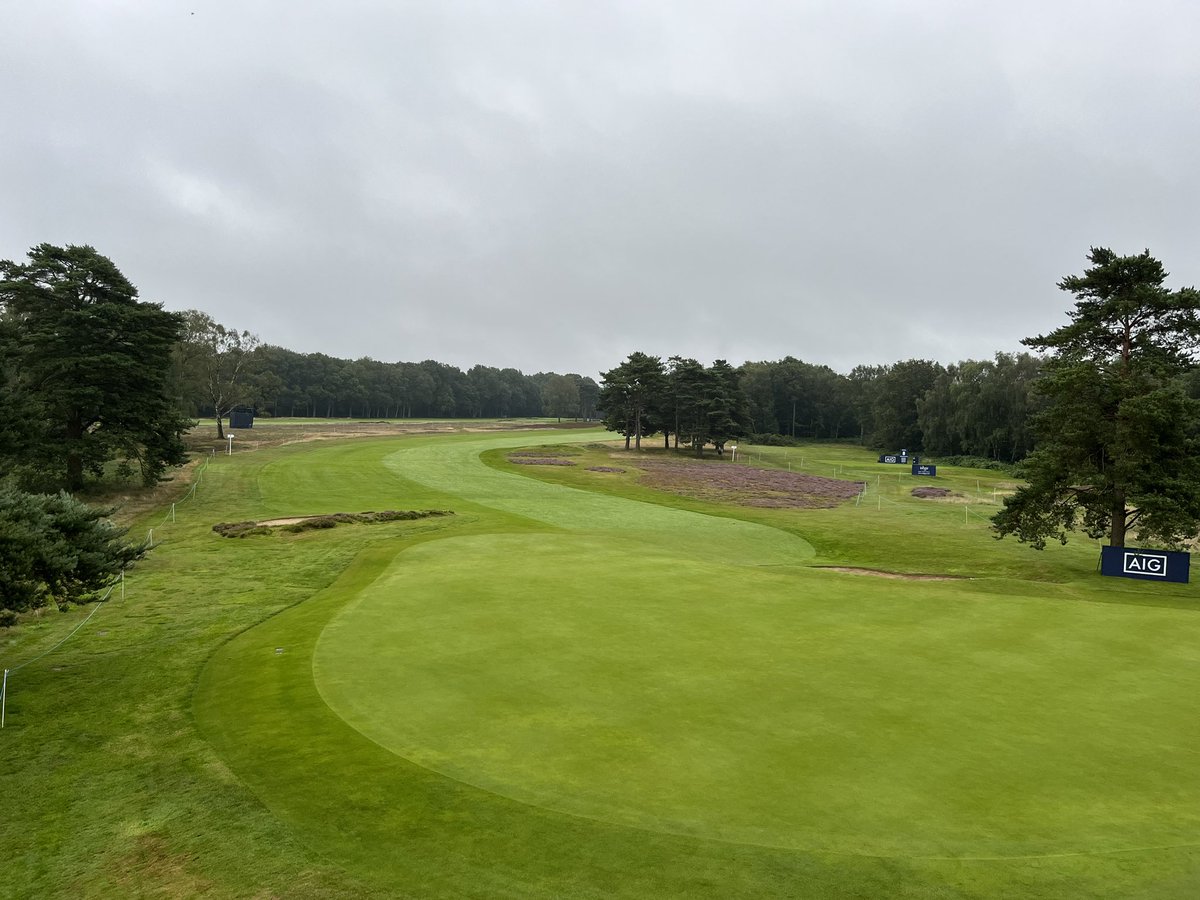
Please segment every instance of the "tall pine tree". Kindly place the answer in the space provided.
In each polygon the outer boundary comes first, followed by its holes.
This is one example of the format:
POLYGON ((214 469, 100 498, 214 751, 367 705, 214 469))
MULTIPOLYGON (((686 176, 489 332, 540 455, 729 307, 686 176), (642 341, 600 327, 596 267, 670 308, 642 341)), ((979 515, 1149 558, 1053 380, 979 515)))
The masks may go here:
POLYGON ((1046 405, 1036 418, 1037 448, 1026 460, 1027 485, 1005 501, 1005 508, 993 518, 998 536, 1011 535, 1040 549, 1051 536, 1065 543, 1071 530, 1080 526, 1094 539, 1107 535, 1112 546, 1124 546, 1128 530, 1136 529, 1139 539, 1175 546, 1200 531, 1200 404, 1186 395, 1181 384, 1200 345, 1200 294, 1193 287, 1173 291, 1163 286, 1168 273, 1147 251, 1135 256, 1120 256, 1105 248, 1092 248, 1084 275, 1066 277, 1057 285, 1077 298, 1070 322, 1046 335, 1025 339, 1026 346, 1051 353, 1035 386, 1046 405))
POLYGON ((0 368, 8 416, 1 422, 0 463, 28 486, 77 491, 88 473, 99 475, 108 461, 116 458, 139 467, 145 483, 156 482, 166 467, 184 461, 181 434, 190 424, 173 409, 164 392, 172 348, 180 337, 181 319, 158 304, 139 302, 136 289, 108 259, 89 246, 56 247, 44 243, 30 250, 26 264, 0 260, 0 368))

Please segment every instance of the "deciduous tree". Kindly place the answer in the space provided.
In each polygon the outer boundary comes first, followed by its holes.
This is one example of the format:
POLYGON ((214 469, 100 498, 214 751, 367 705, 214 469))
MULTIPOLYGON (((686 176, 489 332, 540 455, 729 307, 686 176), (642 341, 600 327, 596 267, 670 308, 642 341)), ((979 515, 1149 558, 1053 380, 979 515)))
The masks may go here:
POLYGON ((223 420, 234 407, 245 401, 251 391, 248 379, 248 364, 260 342, 258 337, 245 330, 239 331, 216 322, 210 315, 198 310, 188 310, 183 313, 184 331, 179 350, 183 356, 182 365, 187 382, 198 397, 212 407, 215 418, 218 439, 224 439, 223 420))
POLYGON ((553 374, 547 378, 542 389, 542 403, 545 414, 554 416, 560 421, 563 416, 577 416, 579 411, 580 399, 578 383, 569 376, 553 374))

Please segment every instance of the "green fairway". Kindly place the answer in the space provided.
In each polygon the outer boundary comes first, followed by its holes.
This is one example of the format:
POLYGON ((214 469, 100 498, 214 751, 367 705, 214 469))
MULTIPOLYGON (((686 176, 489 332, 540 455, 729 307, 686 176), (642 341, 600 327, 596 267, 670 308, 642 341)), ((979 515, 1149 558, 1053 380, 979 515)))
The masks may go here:
MULTIPOLYGON (((1040 552, 990 538, 985 520, 998 475, 949 469, 938 482, 960 494, 955 506, 912 499, 912 480, 851 447, 807 447, 803 467, 868 483, 867 494, 833 509, 754 509, 648 491, 636 478, 636 458, 585 448, 576 467, 512 466, 503 451, 538 443, 596 442, 597 432, 546 432, 328 441, 270 448, 214 461, 194 504, 130 581, 131 600, 107 610, 46 662, 23 668, 0 745, 13 751, 0 776, 6 795, 38 797, 0 827, 10 850, 29 862, 10 896, 131 895, 509 897, 1186 897, 1200 889, 1200 717, 1200 632, 1195 589, 1096 577, 1095 546, 1085 541, 1040 552), (215 522, 387 509, 453 509, 453 517, 232 540, 211 533, 215 522), (955 574, 953 582, 888 579, 828 571, 830 565, 955 574), (63 764, 69 741, 101 741, 110 753, 63 764), (89 815, 77 834, 55 813, 67 799, 89 815), (64 671, 87 676, 63 694, 64 671), (589 471, 601 459, 626 473, 589 471)), ((793 451, 755 448, 755 465, 801 467, 793 451)), ((31 631, 18 652, 50 645, 31 631)))

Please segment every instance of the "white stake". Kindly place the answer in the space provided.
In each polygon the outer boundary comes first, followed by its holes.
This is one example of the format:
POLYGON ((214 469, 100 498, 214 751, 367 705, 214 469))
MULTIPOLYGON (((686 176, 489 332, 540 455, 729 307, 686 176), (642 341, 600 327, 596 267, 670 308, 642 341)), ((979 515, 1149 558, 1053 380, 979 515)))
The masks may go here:
POLYGON ((5 669, 3 673, 3 683, 0 687, 0 728, 3 728, 6 714, 6 695, 7 681, 9 670, 5 669))

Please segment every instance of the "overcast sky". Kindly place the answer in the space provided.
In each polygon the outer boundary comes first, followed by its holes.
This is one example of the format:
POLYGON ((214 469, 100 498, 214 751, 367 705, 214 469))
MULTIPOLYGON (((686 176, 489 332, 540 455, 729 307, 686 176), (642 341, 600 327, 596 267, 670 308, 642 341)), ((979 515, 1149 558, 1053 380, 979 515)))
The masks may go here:
POLYGON ((1060 325, 1072 301, 1054 283, 1084 269, 1090 245, 1158 255, 1176 287, 1200 283, 1200 3, 1167 0, 1066 2, 753 2, 560 0, 549 2, 222 0, 6 3, 0 33, 0 258, 20 259, 34 243, 89 244, 113 260, 146 298, 172 309, 200 308, 222 322, 300 352, 596 374, 636 351, 738 362, 794 356, 838 369, 923 356, 946 362, 1020 349, 1019 339, 1060 325))

